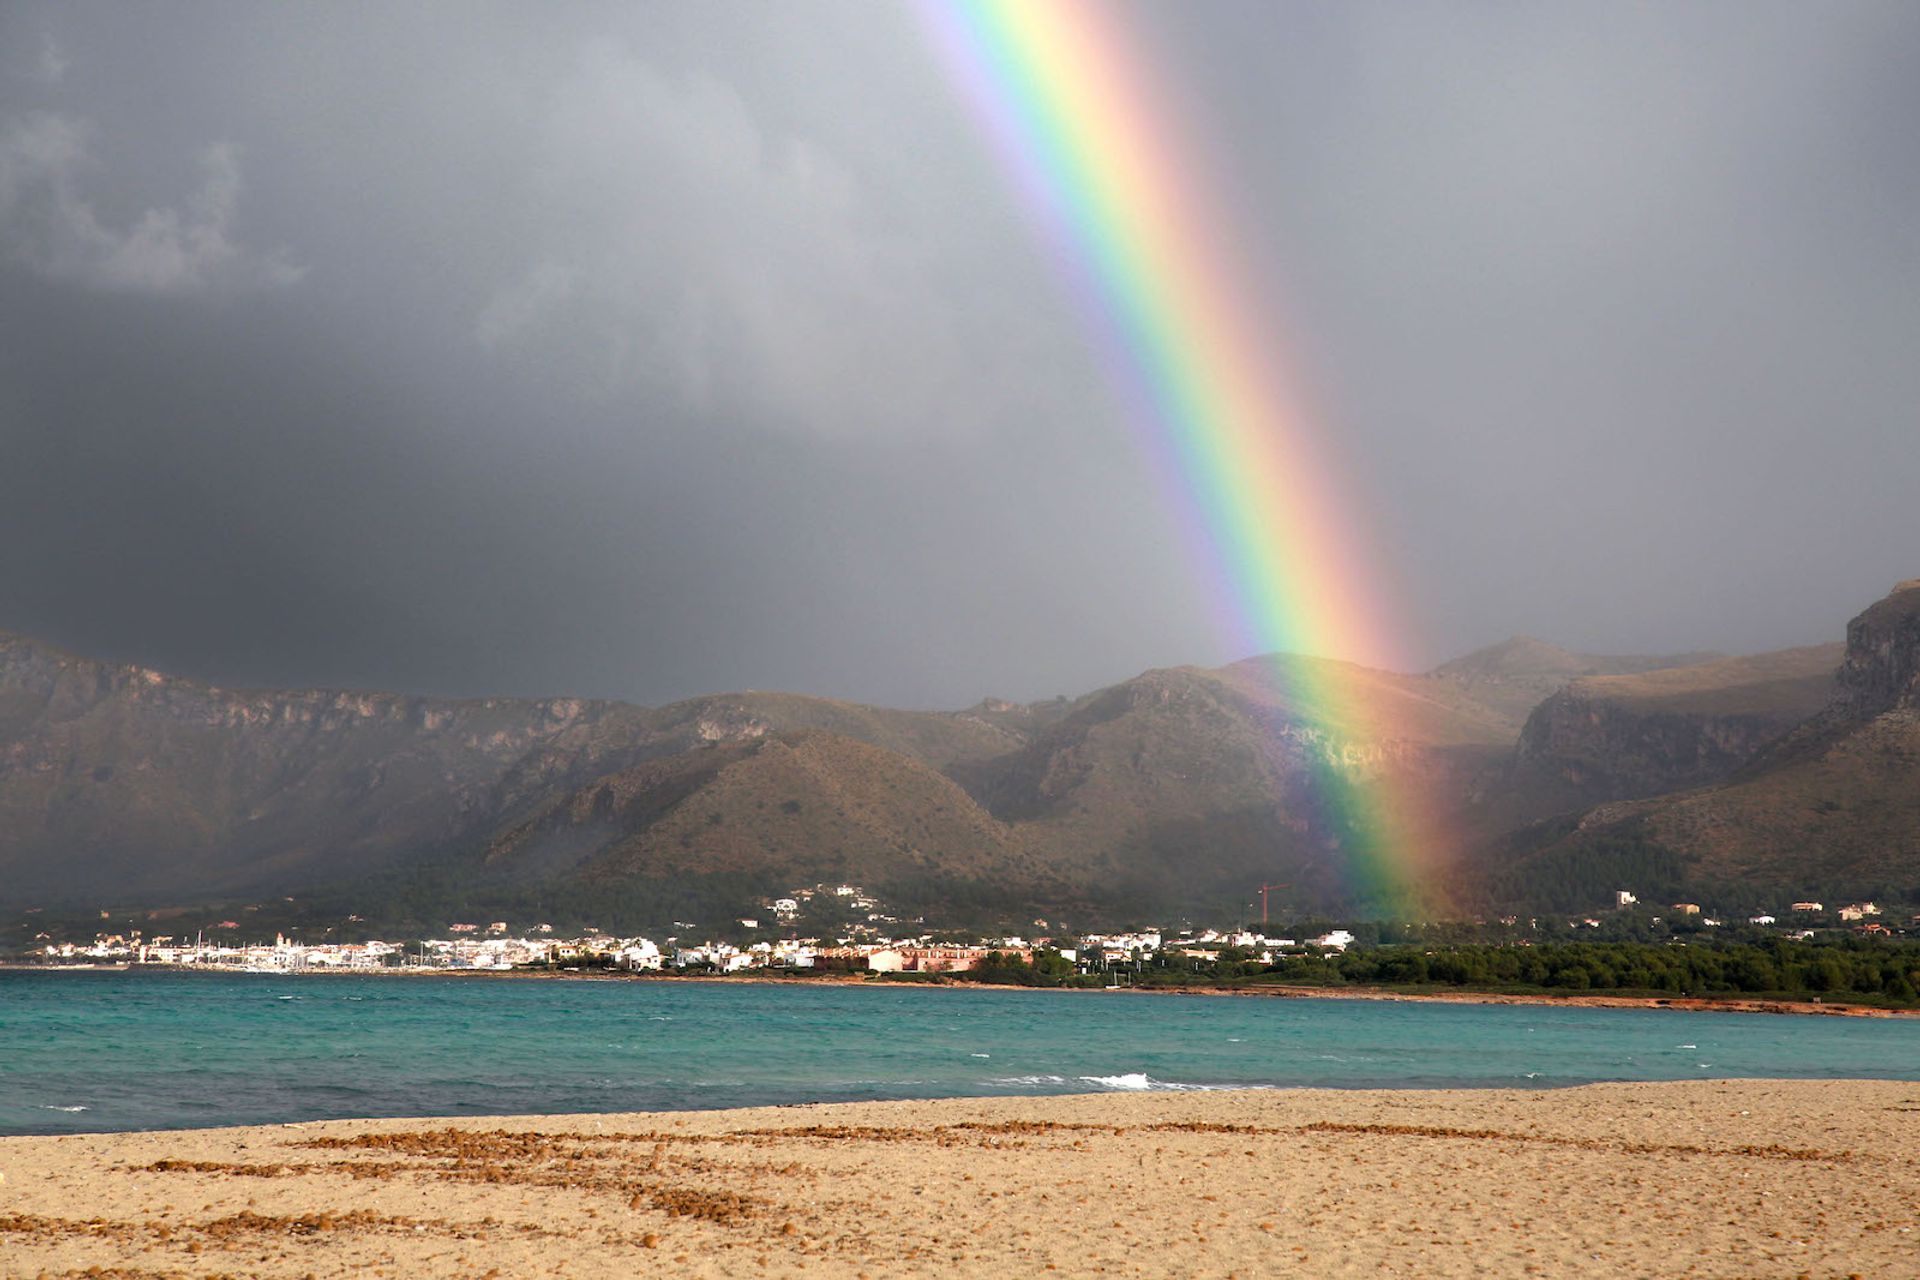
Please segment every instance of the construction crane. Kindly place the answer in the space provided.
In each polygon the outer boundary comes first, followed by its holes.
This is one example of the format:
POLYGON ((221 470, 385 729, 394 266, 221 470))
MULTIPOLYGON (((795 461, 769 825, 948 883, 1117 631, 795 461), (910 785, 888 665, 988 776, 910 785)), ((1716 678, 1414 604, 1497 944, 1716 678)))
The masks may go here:
POLYGON ((1259 886, 1262 914, 1261 922, 1263 926, 1267 925, 1269 920, 1268 909, 1268 892, 1274 890, 1279 890, 1291 887, 1290 882, 1279 884, 1264 884, 1259 886))

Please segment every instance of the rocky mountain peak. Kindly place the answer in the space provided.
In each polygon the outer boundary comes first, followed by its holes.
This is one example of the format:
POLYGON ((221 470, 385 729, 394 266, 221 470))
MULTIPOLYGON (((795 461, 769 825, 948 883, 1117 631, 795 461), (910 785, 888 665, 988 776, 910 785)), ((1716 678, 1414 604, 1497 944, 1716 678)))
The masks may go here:
POLYGON ((1899 583, 1891 593, 1849 622, 1846 655, 1837 678, 1841 688, 1840 701, 1846 712, 1861 719, 1892 710, 1920 708, 1920 578, 1899 583))

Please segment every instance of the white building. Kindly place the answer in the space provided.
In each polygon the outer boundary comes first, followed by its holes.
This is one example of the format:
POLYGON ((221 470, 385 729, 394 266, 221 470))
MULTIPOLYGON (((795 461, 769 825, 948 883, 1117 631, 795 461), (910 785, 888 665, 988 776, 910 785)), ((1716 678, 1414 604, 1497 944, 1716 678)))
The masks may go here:
POLYGON ((616 952, 617 961, 622 967, 635 971, 650 970, 657 971, 663 966, 664 958, 657 945, 647 938, 637 938, 629 941, 616 952))
POLYGON ((770 956, 773 963, 795 968, 814 968, 817 953, 816 947, 809 941, 781 940, 772 944, 770 956))

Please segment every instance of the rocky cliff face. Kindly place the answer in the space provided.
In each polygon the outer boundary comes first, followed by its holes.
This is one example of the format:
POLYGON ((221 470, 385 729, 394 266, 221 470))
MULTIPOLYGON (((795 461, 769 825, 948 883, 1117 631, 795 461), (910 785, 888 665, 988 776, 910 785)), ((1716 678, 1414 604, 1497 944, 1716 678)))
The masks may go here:
POLYGON ((1651 714, 1598 697, 1563 691, 1549 699, 1530 720, 1516 753, 1521 766, 1546 768, 1578 791, 1619 797, 1642 796, 1710 782, 1726 776, 1798 721, 1767 716, 1706 716, 1694 714, 1651 714))
POLYGON ((1836 643, 1632 675, 1577 679, 1541 703, 1529 718, 1516 745, 1516 767, 1522 778, 1545 777, 1590 802, 1652 795, 1704 785, 1726 777, 1829 704, 1835 691, 1834 675, 1845 650, 1836 643))
POLYGON ((1835 709, 1841 714, 1863 719, 1891 710, 1920 708, 1920 579, 1901 582, 1889 595, 1854 619, 1849 626, 1846 656, 1837 678, 1843 696, 1835 709))

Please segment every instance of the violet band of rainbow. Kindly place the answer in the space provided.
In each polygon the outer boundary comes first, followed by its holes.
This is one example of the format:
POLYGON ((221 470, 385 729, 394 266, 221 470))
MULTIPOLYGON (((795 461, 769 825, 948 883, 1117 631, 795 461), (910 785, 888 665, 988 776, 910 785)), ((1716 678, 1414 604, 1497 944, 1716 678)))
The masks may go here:
POLYGON ((1377 575, 1368 565, 1318 430, 1286 381, 1276 328, 1245 293, 1231 220, 1218 213, 1165 90, 1131 44, 1121 7, 1092 0, 919 0, 922 23, 1029 206, 1038 213, 1146 451, 1207 562, 1199 569, 1229 597, 1220 604, 1235 641, 1254 652, 1292 656, 1262 664, 1286 704, 1311 721, 1315 731, 1286 745, 1307 757, 1312 795, 1287 798, 1309 813, 1357 899, 1396 914, 1415 914, 1432 901, 1441 850, 1436 830, 1389 751, 1356 751, 1346 738, 1358 723, 1379 728, 1364 703, 1374 685, 1348 663, 1394 664, 1399 638, 1374 594, 1377 575))

